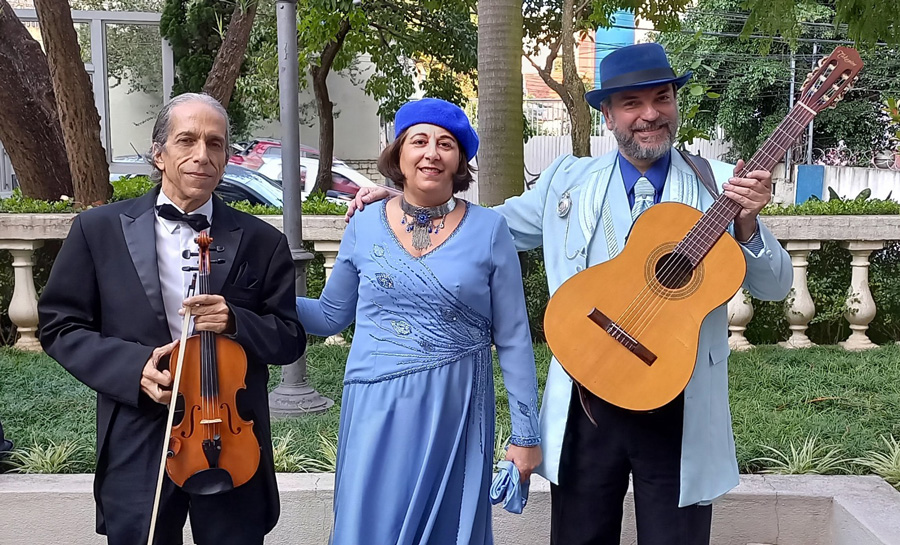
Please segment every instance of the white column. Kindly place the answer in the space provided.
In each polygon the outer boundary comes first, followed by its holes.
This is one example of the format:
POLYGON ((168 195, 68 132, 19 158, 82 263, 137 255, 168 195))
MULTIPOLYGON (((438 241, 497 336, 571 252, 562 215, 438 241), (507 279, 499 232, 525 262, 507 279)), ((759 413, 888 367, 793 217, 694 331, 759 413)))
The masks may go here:
POLYGON ((785 305, 785 314, 792 333, 788 340, 778 344, 786 348, 804 348, 814 346, 806 334, 809 323, 815 314, 815 305, 808 288, 807 277, 809 253, 813 250, 819 250, 821 246, 821 241, 785 241, 784 246, 791 257, 793 272, 793 284, 785 305))
POLYGON ((730 333, 728 341, 730 347, 732 351, 745 351, 753 348, 753 345, 748 341, 744 335, 748 325, 753 316, 753 309, 749 294, 744 289, 740 289, 732 298, 729 302, 727 308, 728 312, 729 330, 730 333))
MULTIPOLYGON (((322 253, 324 260, 324 265, 326 284, 330 277, 334 267, 340 246, 340 241, 314 241, 314 251, 322 253)), ((338 345, 343 346, 347 344, 339 333, 326 338, 325 345, 338 345)))
POLYGON ((848 249, 851 254, 852 275, 850 288, 846 304, 847 310, 844 315, 850 324, 851 334, 846 341, 838 344, 848 350, 865 350, 877 347, 867 336, 866 332, 869 324, 876 314, 876 306, 869 287, 868 277, 869 267, 869 257, 873 251, 883 249, 884 241, 848 241, 840 243, 842 247, 848 249))
POLYGON ((14 281, 14 287, 8 313, 11 321, 16 325, 19 338, 13 347, 21 350, 36 351, 43 351, 36 336, 38 325, 37 298, 33 275, 33 251, 43 245, 43 241, 39 240, 30 241, 22 240, 6 240, 0 242, 0 249, 9 250, 13 257, 14 281))

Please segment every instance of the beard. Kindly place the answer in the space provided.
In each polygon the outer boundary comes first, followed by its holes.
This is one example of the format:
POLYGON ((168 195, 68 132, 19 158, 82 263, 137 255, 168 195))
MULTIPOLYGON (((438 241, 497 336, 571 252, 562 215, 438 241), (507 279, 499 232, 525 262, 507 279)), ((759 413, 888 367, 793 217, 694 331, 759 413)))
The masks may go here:
POLYGON ((629 130, 621 129, 617 126, 613 127, 613 132, 620 148, 627 156, 640 161, 654 161, 662 157, 670 150, 674 143, 678 125, 678 114, 674 118, 664 119, 659 119, 652 123, 635 123, 629 130), (655 145, 642 145, 635 137, 635 131, 648 130, 654 130, 660 128, 667 128, 664 140, 655 145))

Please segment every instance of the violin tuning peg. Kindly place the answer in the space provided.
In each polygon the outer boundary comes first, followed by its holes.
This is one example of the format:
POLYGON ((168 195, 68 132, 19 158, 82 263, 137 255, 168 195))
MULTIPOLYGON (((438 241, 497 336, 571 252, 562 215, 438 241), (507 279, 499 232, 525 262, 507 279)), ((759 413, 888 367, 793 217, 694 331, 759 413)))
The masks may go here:
POLYGON ((197 271, 200 269, 196 267, 184 266, 182 268, 183 271, 197 271))
POLYGON ((199 253, 194 252, 190 252, 192 251, 185 249, 182 253, 182 257, 185 259, 189 259, 193 256, 199 256, 199 253))
POLYGON ((224 252, 224 250, 225 250, 223 246, 216 246, 214 249, 215 252, 224 252))
POLYGON ((224 264, 226 260, 222 259, 217 259, 215 260, 211 260, 211 263, 216 264, 224 264))

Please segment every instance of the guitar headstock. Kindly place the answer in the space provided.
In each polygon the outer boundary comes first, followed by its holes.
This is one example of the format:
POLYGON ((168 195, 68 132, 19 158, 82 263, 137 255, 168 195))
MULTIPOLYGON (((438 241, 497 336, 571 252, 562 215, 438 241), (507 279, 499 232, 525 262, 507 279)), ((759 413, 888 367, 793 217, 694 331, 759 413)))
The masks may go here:
POLYGON ((799 101, 816 113, 833 106, 837 102, 842 99, 858 78, 858 74, 863 67, 863 63, 857 51, 851 47, 839 46, 829 56, 820 60, 816 69, 808 75, 801 91, 799 101))

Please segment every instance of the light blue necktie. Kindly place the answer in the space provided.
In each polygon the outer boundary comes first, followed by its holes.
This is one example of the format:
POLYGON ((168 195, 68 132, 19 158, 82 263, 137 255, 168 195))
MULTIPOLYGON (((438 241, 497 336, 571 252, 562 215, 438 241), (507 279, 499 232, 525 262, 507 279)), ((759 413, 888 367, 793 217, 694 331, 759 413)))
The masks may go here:
POLYGON ((655 196, 655 188, 646 177, 641 176, 637 181, 634 187, 634 204, 632 208, 632 217, 633 221, 637 219, 640 214, 654 204, 655 196))

